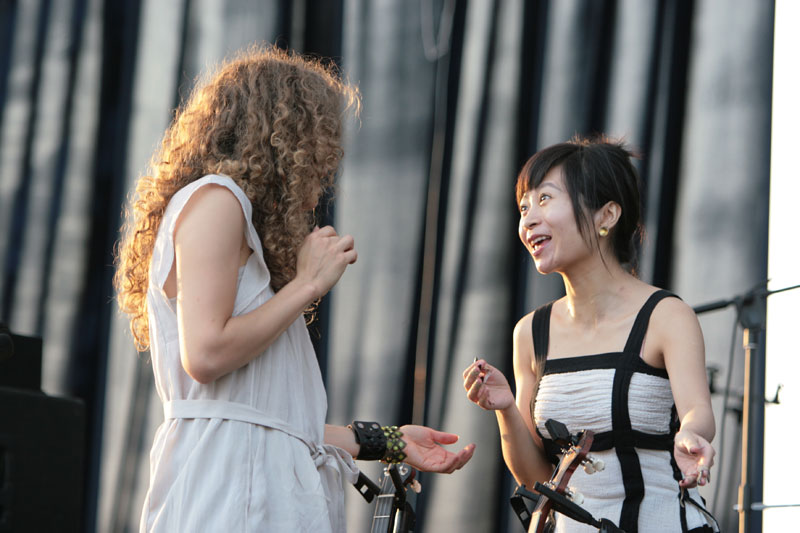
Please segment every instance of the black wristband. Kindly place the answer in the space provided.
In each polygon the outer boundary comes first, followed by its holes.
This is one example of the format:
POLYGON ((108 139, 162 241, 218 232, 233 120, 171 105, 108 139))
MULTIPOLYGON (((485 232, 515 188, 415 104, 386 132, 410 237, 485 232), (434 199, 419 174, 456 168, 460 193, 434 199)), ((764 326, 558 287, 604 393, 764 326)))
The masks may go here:
POLYGON ((380 425, 376 422, 353 421, 349 427, 354 433, 356 442, 360 447, 357 457, 360 460, 378 460, 383 459, 386 454, 387 448, 387 439, 380 425))

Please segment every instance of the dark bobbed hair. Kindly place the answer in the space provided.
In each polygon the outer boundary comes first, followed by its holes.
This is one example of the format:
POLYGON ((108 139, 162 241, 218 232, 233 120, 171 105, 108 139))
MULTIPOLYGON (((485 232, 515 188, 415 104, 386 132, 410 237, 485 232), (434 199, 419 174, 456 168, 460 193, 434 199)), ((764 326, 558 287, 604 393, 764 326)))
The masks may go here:
POLYGON ((518 204, 528 191, 539 187, 549 171, 560 166, 568 193, 571 199, 578 229, 585 241, 600 246, 589 216, 610 201, 617 203, 621 208, 621 215, 616 225, 608 231, 614 256, 621 265, 626 265, 635 272, 638 247, 645 235, 641 219, 640 178, 630 159, 638 156, 621 141, 603 136, 587 137, 576 136, 566 142, 550 146, 539 151, 526 162, 518 176, 516 184, 516 198, 518 204))

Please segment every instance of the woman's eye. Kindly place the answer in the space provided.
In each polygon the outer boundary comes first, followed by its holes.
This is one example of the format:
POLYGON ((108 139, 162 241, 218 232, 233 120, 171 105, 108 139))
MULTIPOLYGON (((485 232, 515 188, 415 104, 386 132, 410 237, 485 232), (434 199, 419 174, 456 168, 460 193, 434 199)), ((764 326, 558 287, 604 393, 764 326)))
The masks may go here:
POLYGON ((526 205, 520 205, 519 208, 520 213, 523 214, 528 211, 528 206, 526 205))
POLYGON ((549 194, 545 193, 544 193, 540 195, 539 199, 539 203, 540 205, 546 200, 551 198, 549 194))

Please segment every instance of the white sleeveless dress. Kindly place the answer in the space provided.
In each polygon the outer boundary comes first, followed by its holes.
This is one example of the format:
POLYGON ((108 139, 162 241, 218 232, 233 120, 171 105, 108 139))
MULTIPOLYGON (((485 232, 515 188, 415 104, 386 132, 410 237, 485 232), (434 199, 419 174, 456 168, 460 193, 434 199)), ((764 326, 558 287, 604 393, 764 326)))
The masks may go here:
POLYGON ((162 289, 174 261, 173 237, 176 220, 192 194, 201 187, 214 184, 228 188, 239 200, 247 222, 246 239, 253 252, 240 271, 233 313, 234 317, 254 310, 274 295, 258 235, 251 221, 252 207, 245 193, 227 176, 210 175, 191 183, 176 193, 169 203, 160 226, 150 266, 150 283, 147 296, 152 362, 157 392, 164 406, 165 419, 156 432, 150 458, 150 483, 140 523, 141 532, 320 532, 344 532, 344 482, 354 482, 358 473, 351 456, 341 449, 323 443, 327 401, 318 364, 302 315, 261 355, 239 369, 206 385, 194 381, 181 366, 179 339, 174 301, 170 301, 162 289))

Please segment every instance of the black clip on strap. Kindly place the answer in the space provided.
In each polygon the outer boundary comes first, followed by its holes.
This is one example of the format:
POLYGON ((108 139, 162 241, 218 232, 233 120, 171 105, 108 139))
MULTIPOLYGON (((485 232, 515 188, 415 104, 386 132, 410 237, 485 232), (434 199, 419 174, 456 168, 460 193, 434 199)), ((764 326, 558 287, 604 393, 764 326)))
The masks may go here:
POLYGON ((532 500, 534 509, 540 496, 528 490, 524 484, 517 487, 510 499, 510 503, 514 512, 522 523, 526 531, 529 529, 532 516, 532 512, 524 500, 532 500))
POLYGON ((374 498, 380 494, 380 488, 371 479, 366 476, 363 472, 359 471, 359 475, 357 480, 354 484, 354 486, 367 502, 371 503, 374 498))

